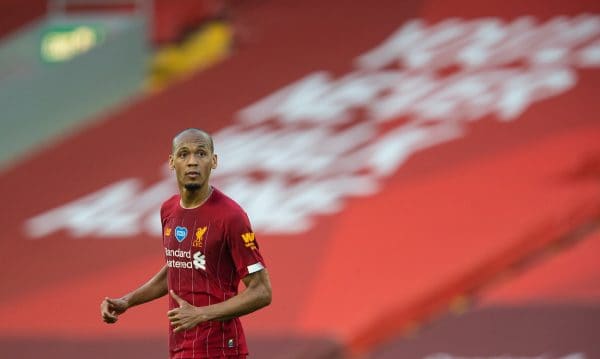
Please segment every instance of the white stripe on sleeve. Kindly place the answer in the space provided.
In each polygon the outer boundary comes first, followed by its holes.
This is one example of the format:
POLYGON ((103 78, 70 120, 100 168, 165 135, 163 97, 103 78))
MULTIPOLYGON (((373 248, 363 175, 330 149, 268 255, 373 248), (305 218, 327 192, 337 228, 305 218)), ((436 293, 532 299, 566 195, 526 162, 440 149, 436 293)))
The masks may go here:
POLYGON ((247 265, 248 273, 251 274, 260 271, 264 269, 264 266, 262 265, 263 264, 259 262, 248 266, 247 265))

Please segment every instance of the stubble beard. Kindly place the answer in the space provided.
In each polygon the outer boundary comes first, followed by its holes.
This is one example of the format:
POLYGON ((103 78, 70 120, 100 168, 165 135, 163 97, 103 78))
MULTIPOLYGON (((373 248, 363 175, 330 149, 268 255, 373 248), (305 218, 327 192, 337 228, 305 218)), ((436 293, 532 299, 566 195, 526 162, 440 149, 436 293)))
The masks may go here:
POLYGON ((191 192, 195 192, 201 189, 202 186, 200 184, 196 183, 188 183, 184 185, 184 187, 185 189, 191 192))

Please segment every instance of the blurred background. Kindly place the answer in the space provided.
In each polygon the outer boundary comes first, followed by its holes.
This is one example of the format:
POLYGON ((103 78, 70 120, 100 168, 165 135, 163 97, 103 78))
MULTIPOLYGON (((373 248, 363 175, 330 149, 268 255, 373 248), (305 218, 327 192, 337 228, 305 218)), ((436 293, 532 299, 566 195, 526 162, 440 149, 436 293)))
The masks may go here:
POLYGON ((413 358, 432 359, 495 358, 600 359, 600 5, 599 1, 434 0, 322 1, 256 0, 0 0, 0 264, 0 356, 8 358, 165 358, 167 354, 166 298, 134 309, 113 326, 102 324, 98 307, 104 296, 119 296, 140 285, 164 265, 158 208, 177 189, 166 167, 172 136, 186 127, 200 127, 214 134, 219 163, 212 182, 247 209, 271 273, 275 299, 270 307, 243 318, 253 358, 413 358))

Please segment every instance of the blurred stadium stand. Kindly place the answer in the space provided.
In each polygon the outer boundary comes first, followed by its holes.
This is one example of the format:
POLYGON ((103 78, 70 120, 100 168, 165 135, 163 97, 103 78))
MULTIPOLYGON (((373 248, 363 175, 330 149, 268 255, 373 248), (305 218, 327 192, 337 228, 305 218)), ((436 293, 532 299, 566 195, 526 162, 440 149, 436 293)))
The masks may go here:
POLYGON ((115 14, 105 15, 75 14, 53 11, 49 16, 5 37, 0 44, 0 107, 4 109, 0 123, 2 127, 0 164, 5 165, 34 146, 38 146, 55 137, 69 133, 76 125, 94 118, 101 112, 135 96, 141 90, 146 74, 145 66, 149 55, 146 42, 146 17, 141 14, 115 14))
POLYGON ((152 1, 144 0, 0 0, 0 5, 3 10, 0 14, 0 37, 10 33, 31 22, 37 20, 50 12, 70 13, 75 12, 101 13, 105 12, 131 12, 142 9, 147 15, 147 19, 152 25, 150 35, 153 42, 157 44, 176 41, 206 19, 225 16, 226 12, 225 2, 221 0, 180 0, 176 2, 168 0, 156 0, 152 1))
POLYGON ((30 5, 3 0, 2 6, 6 20, 0 28, 0 107, 6 109, 0 121, 3 129, 0 141, 0 166, 6 166, 33 147, 40 147, 85 126, 84 123, 98 118, 101 113, 132 101, 145 88, 157 90, 176 78, 209 66, 228 53, 231 35, 226 24, 214 23, 198 33, 193 32, 204 22, 217 17, 221 9, 218 1, 179 0, 176 4, 167 1, 123 0, 51 0, 47 4, 31 1, 30 5), (172 45, 160 51, 153 58, 151 48, 176 41, 183 42, 183 46, 172 45))
POLYGON ((600 293, 597 255, 600 251, 600 234, 597 222, 591 233, 581 233, 576 240, 571 239, 560 250, 554 249, 537 265, 507 276, 499 283, 479 292, 473 300, 473 310, 451 313, 421 328, 418 335, 398 338, 376 349, 368 358, 418 358, 489 357, 509 353, 516 357, 534 357, 543 353, 559 358, 600 358, 600 348, 597 344, 600 316, 598 305, 600 293))
POLYGON ((0 7, 4 10, 0 12, 0 37, 2 37, 39 18, 46 12, 47 4, 47 0, 29 0, 25 1, 19 0, 0 0, 0 7))
POLYGON ((3 22, 0 49, 0 97, 3 163, 7 163, 0 174, 0 200, 8 205, 1 219, 0 260, 7 270, 0 272, 0 347, 4 356, 18 358, 123 358, 127 357, 162 358, 166 356, 166 301, 160 300, 127 313, 114 327, 102 324, 98 316, 99 299, 131 290, 163 265, 156 209, 177 188, 164 168, 172 135, 185 127, 201 127, 213 133, 220 162, 213 182, 248 209, 273 278, 274 300, 271 307, 243 318, 253 358, 405 358, 409 359, 496 358, 592 359, 598 357, 600 263, 597 259, 600 221, 600 110, 600 4, 596 1, 380 1, 375 4, 358 1, 179 1, 157 1, 141 12, 56 1, 46 17, 39 2, 19 11, 22 27, 3 22), (85 23, 93 33, 99 26, 106 31, 97 46, 62 63, 46 63, 39 58, 40 38, 55 26, 59 7, 61 26, 85 23))

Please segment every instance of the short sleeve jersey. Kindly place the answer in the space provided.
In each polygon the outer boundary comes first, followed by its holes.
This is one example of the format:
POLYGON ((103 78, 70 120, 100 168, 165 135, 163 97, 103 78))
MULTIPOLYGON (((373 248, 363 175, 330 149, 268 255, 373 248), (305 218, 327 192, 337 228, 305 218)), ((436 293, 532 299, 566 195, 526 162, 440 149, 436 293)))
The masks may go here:
MULTIPOLYGON (((167 268, 168 288, 194 306, 206 306, 224 301, 238 294, 238 282, 249 274, 262 270, 265 266, 259 247, 245 212, 237 203, 215 188, 205 203, 195 209, 184 209, 180 203, 180 196, 176 195, 164 202, 161 208, 161 215, 164 251, 167 268)), ((176 333, 169 326, 169 344, 170 358, 175 359, 202 358, 218 358, 248 354, 244 333, 239 318, 229 320, 205 322, 189 330, 176 333)), ((169 309, 177 307, 177 303, 169 295, 169 309)))

